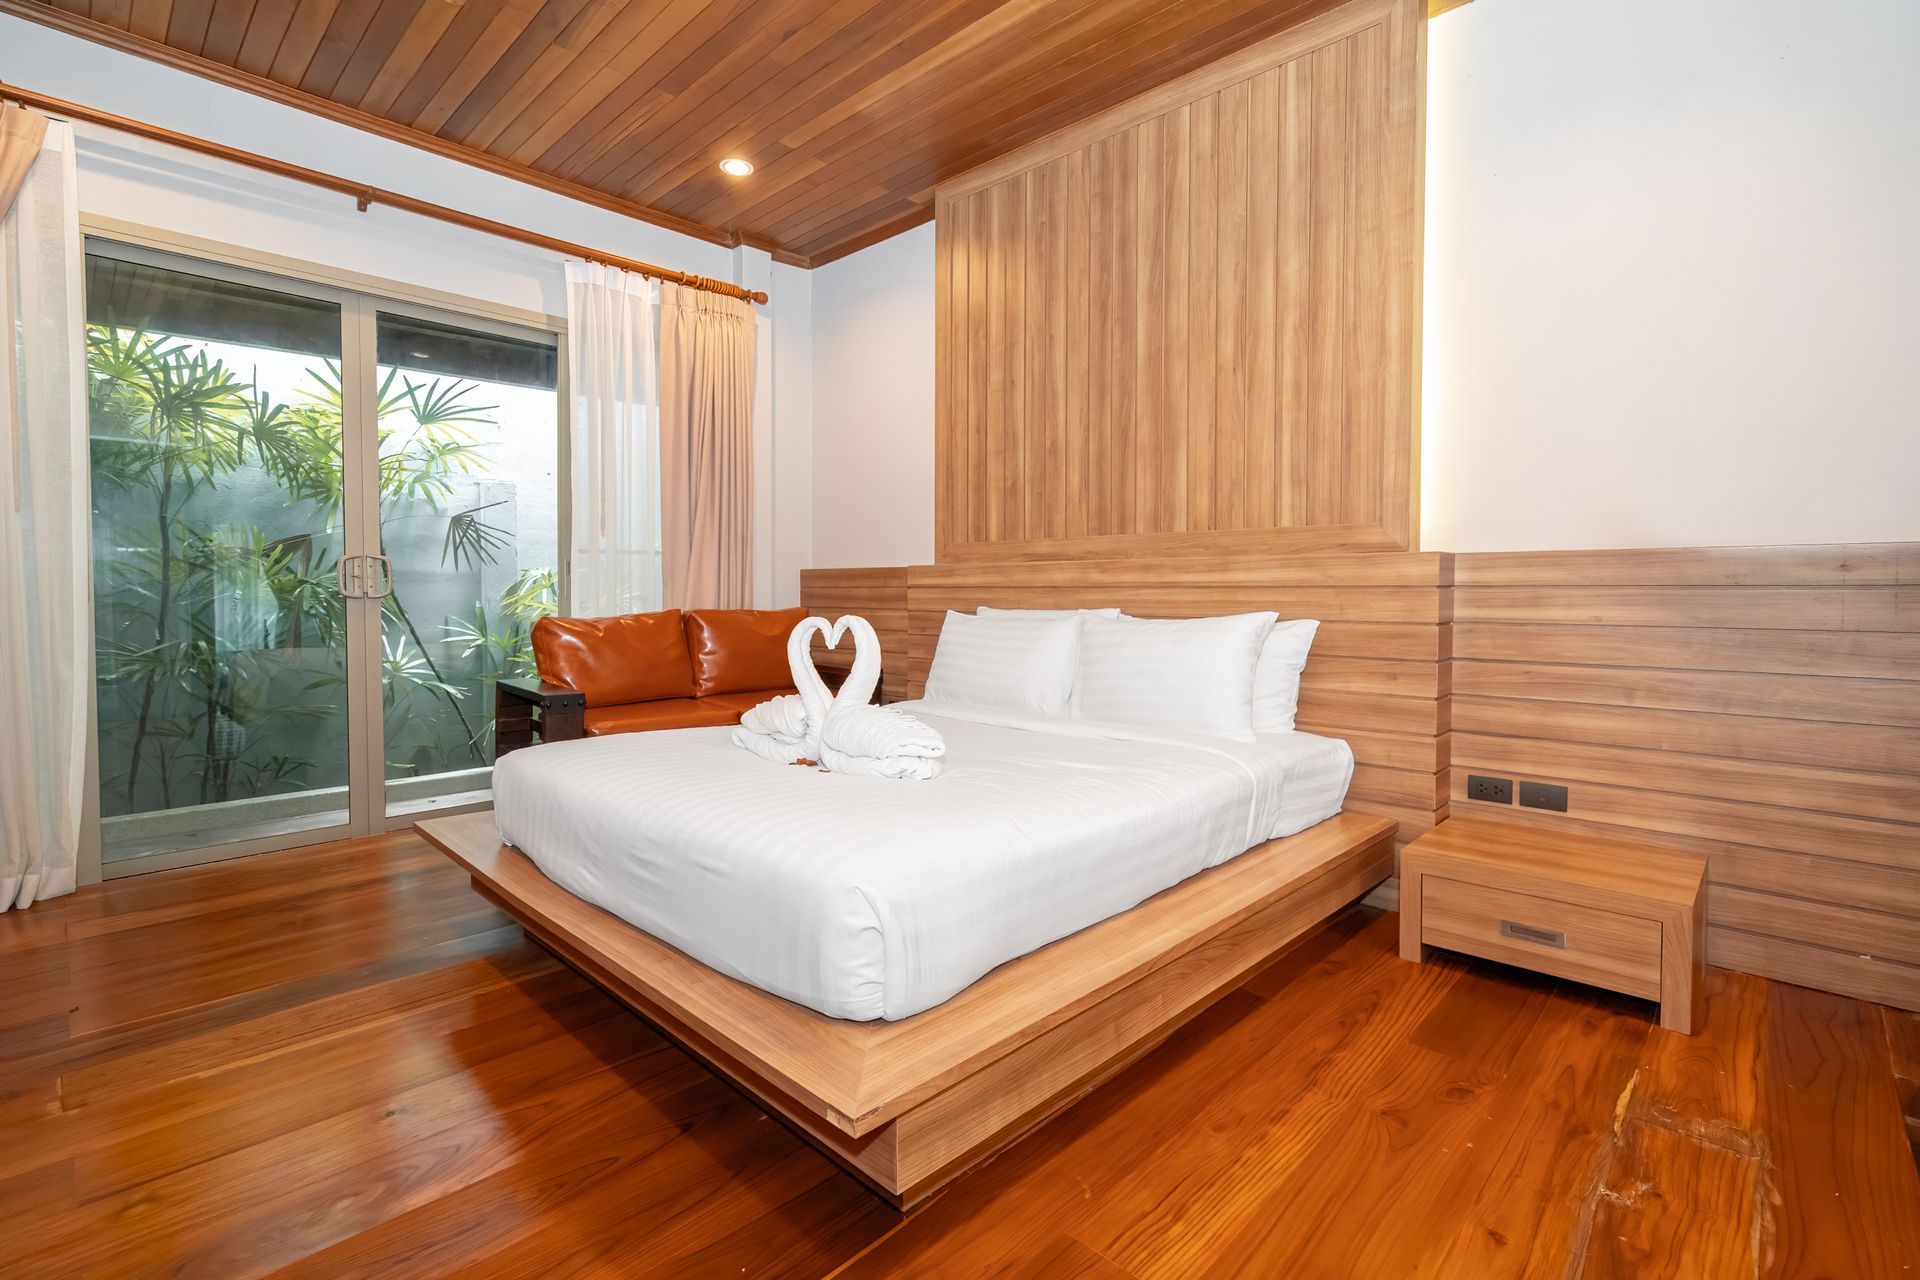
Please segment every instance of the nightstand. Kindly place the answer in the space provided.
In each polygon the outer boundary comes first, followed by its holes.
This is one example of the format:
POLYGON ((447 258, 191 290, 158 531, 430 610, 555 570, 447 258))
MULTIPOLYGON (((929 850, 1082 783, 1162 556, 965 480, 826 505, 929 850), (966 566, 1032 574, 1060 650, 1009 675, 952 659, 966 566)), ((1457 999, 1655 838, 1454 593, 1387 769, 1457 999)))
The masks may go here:
POLYGON ((1458 951, 1659 1002, 1661 1026, 1690 1034, 1699 1018, 1704 950, 1705 859, 1621 840, 1561 833, 1526 826, 1453 818, 1407 845, 1400 859, 1401 956, 1419 963, 1428 946, 1458 951))

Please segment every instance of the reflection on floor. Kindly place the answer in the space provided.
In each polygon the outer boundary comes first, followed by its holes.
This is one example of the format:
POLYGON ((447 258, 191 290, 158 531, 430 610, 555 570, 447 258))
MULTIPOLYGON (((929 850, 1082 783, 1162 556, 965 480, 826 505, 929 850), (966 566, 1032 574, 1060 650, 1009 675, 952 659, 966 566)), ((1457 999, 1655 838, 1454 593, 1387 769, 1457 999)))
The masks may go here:
POLYGON ((1912 1015, 1739 975, 1712 973, 1705 1033, 1678 1038, 1652 1026, 1648 1006, 1460 960, 1412 967, 1393 956, 1393 917, 1357 911, 1342 917, 1044 1130, 906 1218, 535 946, 417 839, 400 835, 127 880, 0 918, 0 1192, 9 1234, 0 1271, 34 1277, 149 1275, 1073 1276, 1740 1275, 1876 1277, 1920 1274, 1920 1184, 1900 1112, 1920 1072, 1920 1024, 1912 1015))

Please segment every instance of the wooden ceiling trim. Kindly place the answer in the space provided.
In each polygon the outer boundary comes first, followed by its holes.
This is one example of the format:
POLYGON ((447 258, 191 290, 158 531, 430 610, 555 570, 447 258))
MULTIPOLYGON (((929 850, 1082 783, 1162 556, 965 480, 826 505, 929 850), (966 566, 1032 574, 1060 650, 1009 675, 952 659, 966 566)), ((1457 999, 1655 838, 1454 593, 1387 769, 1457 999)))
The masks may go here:
MULTIPOLYGON (((477 150, 440 139, 357 109, 316 99, 273 81, 264 81, 120 31, 112 31, 32 0, 0 0, 0 11, 220 82, 287 106, 293 107, 570 198, 712 243, 730 247, 745 242, 741 236, 542 173, 477 150)), ((805 257, 788 253, 782 259, 805 265, 805 257)))
POLYGON ((722 244, 753 244, 801 263, 925 219, 936 184, 1300 22, 1332 0, 771 0, 0 0, 0 12, 14 13, 555 192, 722 244), (716 169, 725 155, 743 155, 757 166, 752 180, 735 181, 716 169))
POLYGON ((811 267, 819 267, 846 257, 931 221, 935 213, 934 208, 930 206, 923 209, 917 209, 890 222, 880 224, 868 230, 836 244, 830 249, 809 257, 804 265, 811 267))

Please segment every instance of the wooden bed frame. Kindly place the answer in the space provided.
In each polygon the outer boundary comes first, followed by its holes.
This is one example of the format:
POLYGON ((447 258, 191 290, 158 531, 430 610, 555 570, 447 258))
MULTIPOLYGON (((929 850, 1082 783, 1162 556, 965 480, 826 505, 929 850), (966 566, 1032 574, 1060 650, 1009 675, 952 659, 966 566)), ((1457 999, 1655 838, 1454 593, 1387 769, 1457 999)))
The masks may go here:
POLYGON ((898 1022, 835 1020, 720 974, 556 885, 516 849, 500 844, 491 812, 421 821, 421 833, 470 872, 476 889, 518 919, 528 933, 766 1106, 898 1207, 910 1207, 1054 1115, 1151 1049, 1311 929, 1394 874, 1394 821, 1344 813, 1293 836, 1265 843, 1122 914, 1001 966, 943 1005, 898 1022))

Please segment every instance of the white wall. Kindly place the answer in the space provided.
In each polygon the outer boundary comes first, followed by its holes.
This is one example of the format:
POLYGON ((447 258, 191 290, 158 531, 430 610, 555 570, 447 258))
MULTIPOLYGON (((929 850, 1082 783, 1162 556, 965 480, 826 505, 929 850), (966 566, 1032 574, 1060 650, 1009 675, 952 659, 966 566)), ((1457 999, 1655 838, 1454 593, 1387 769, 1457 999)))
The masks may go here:
POLYGON ((1920 539, 1920 107, 1920 5, 1910 0, 1860 0, 1811 8, 1798 0, 1480 0, 1438 18, 1430 27, 1423 454, 1423 546, 1451 551, 1920 539))
POLYGON ((934 227, 930 223, 813 271, 813 564, 819 568, 931 563, 933 555, 934 388, 935 384, 934 227))
MULTIPOLYGON (((767 605, 798 602, 798 570, 807 562, 811 484, 805 468, 779 467, 778 456, 809 454, 811 284, 808 273, 772 263, 763 252, 715 245, 573 200, 0 13, 1 81, 641 260, 767 289, 772 302, 761 310, 761 400, 768 417, 756 424, 763 483, 756 486, 756 597, 767 605)), ((352 199, 90 126, 80 125, 79 191, 84 212, 552 316, 565 316, 563 257, 379 206, 359 214, 352 199)))
MULTIPOLYGON (((1920 5, 1910 0, 1855 0, 1815 12, 1799 0, 1474 0, 1430 25, 1423 423, 1422 546, 1446 551, 1920 539, 1920 189, 1920 5)), ((924 563, 931 549, 933 237, 926 227, 816 271, 816 564, 924 563)))

